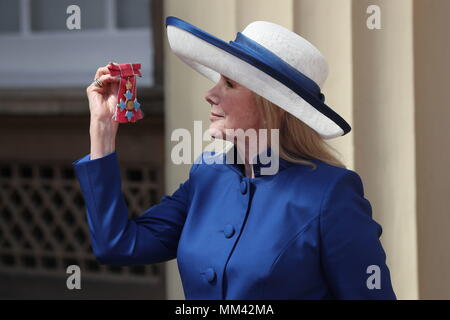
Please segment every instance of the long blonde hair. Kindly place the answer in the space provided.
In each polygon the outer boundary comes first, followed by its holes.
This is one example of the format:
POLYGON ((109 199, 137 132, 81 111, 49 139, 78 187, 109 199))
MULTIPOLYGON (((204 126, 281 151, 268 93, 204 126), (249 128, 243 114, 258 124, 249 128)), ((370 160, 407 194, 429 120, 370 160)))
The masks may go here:
POLYGON ((316 159, 337 167, 347 168, 330 150, 340 154, 337 150, 332 147, 315 131, 303 122, 275 104, 253 92, 256 102, 261 112, 262 117, 265 122, 265 128, 269 130, 272 129, 279 129, 279 156, 285 160, 295 163, 309 165, 316 169, 316 163, 307 160, 316 159))

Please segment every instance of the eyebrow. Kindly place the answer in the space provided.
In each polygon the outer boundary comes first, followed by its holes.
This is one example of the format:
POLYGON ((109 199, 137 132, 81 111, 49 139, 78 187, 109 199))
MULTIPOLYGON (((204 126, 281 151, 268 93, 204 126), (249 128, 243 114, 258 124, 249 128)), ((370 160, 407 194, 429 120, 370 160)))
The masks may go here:
POLYGON ((237 83, 235 81, 223 75, 221 76, 223 76, 225 80, 232 82, 233 84, 237 83))

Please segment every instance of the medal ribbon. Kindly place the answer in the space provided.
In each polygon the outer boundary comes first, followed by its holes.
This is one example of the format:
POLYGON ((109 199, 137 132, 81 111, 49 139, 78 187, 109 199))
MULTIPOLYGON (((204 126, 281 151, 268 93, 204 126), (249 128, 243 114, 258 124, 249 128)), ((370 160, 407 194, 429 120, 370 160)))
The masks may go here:
POLYGON ((118 99, 114 116, 113 115, 113 120, 121 123, 128 122, 135 122, 143 118, 143 113, 137 100, 136 89, 137 88, 136 81, 136 75, 142 77, 140 70, 142 64, 122 64, 116 65, 111 62, 108 66, 111 76, 120 76, 120 80, 118 92, 118 99))

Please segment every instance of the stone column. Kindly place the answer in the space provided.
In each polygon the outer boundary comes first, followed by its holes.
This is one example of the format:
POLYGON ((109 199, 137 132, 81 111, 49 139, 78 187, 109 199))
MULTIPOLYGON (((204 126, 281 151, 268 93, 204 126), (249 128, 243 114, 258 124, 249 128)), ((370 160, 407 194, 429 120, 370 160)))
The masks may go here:
POLYGON ((414 64, 413 42, 414 38, 413 13, 413 2, 409 0, 387 1, 359 0, 353 1, 352 10, 353 61, 353 110, 354 132, 354 156, 355 168, 362 176, 366 194, 372 205, 374 218, 383 226, 382 242, 387 254, 394 289, 400 299, 418 299, 417 212, 416 202, 417 196, 416 153, 414 64), (369 5, 378 5, 381 11, 381 29, 368 30, 366 21, 369 16, 366 12, 369 5))

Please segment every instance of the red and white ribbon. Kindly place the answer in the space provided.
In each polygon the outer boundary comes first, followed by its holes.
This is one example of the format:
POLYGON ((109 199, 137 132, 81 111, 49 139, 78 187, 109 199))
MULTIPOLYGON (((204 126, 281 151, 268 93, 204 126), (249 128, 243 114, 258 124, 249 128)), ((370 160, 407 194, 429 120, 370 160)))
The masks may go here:
POLYGON ((113 115, 113 120, 121 123, 126 122, 135 122, 143 118, 143 113, 137 100, 136 89, 137 88, 136 81, 136 75, 141 77, 142 75, 140 71, 141 64, 115 64, 111 63, 107 66, 112 76, 120 76, 120 80, 118 92, 118 99, 114 116, 113 115))

